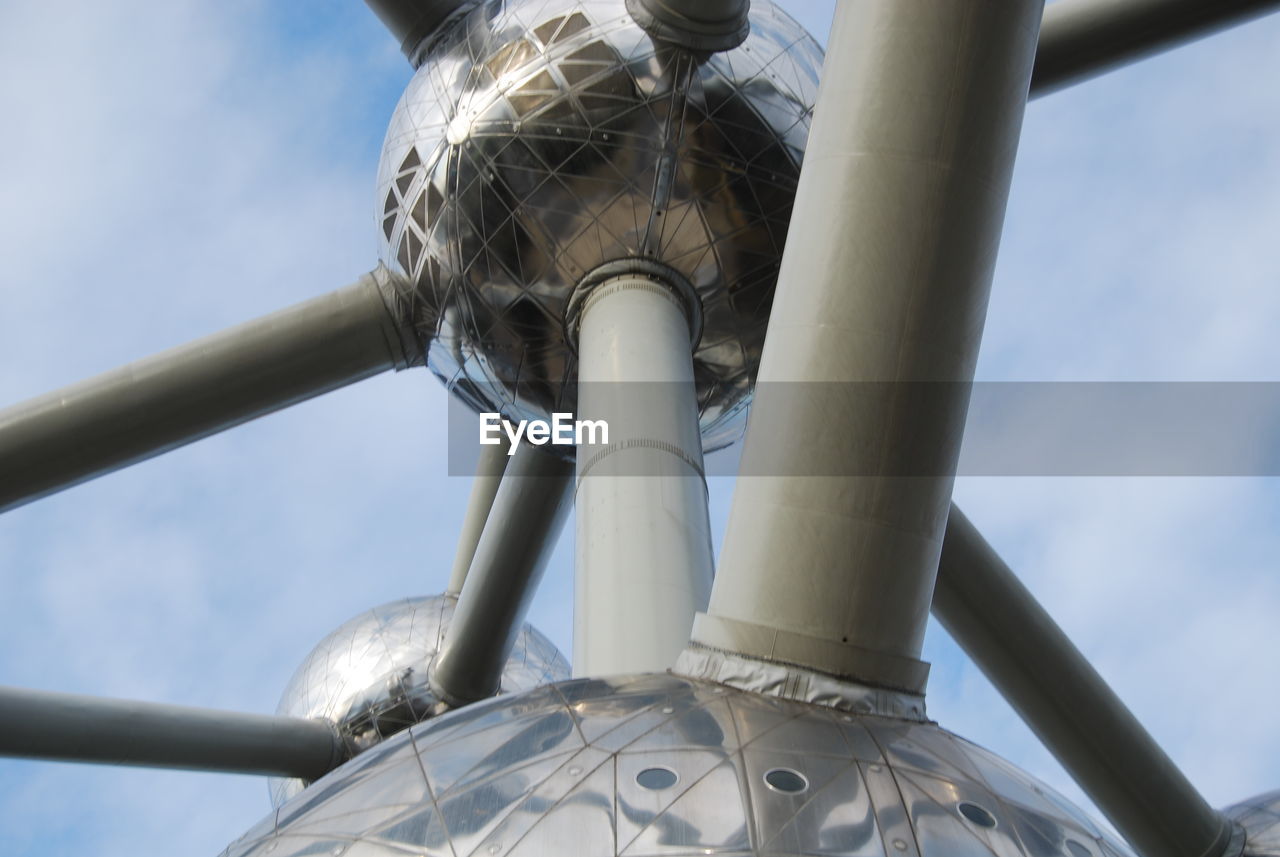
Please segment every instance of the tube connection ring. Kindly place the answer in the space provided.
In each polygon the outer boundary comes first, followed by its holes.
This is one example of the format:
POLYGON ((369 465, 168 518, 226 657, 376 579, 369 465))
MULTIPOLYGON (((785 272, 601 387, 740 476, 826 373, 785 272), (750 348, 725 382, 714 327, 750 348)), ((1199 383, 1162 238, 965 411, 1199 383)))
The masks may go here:
POLYGON ((668 266, 650 259, 628 258, 604 263, 586 274, 575 288, 566 308, 564 324, 567 342, 576 354, 582 317, 590 304, 598 295, 601 286, 623 277, 635 277, 651 281, 657 289, 676 302, 683 310, 689 329, 691 350, 696 350, 703 331, 703 317, 701 301, 693 287, 682 274, 668 266))

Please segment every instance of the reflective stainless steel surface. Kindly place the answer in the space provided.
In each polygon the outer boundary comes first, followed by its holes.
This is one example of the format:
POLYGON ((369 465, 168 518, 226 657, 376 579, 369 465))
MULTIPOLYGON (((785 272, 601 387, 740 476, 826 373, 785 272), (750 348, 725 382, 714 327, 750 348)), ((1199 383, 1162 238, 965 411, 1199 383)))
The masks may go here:
POLYGON ((472 705, 399 734, 331 773, 282 806, 226 851, 227 857, 302 855, 556 855, 871 855, 1113 857, 1130 853, 1059 795, 1003 760, 930 723, 848 713, 665 675, 646 675, 608 680, 574 680, 472 705))
POLYGON ((1247 857, 1280 857, 1280 788, 1243 801, 1225 809, 1224 814, 1236 822, 1243 828, 1245 835, 1245 842, 1243 854, 1247 857))
MULTIPOLYGON (((283 716, 324 719, 336 724, 351 753, 359 753, 437 712, 438 700, 429 685, 429 667, 440 649, 457 601, 447 595, 403 599, 371 609, 351 619, 323 639, 307 657, 288 683, 276 712, 283 716)), ((569 663, 547 638, 526 623, 518 634, 502 675, 500 693, 515 693, 569 677, 569 663)), ((270 788, 274 805, 303 789, 301 780, 272 780, 270 788)))
POLYGON ((703 302, 704 330, 693 357, 706 448, 720 447, 736 439, 760 351, 817 85, 821 49, 797 24, 767 1, 751 4, 751 33, 738 49, 706 56, 657 45, 617 0, 520 0, 484 3, 440 35, 402 97, 387 133, 379 174, 377 215, 382 259, 412 282, 399 308, 415 318, 430 367, 453 391, 481 411, 503 411, 511 418, 544 418, 551 409, 571 410, 574 356, 565 336, 564 311, 581 276, 605 262, 638 256, 673 267, 692 284, 703 302))

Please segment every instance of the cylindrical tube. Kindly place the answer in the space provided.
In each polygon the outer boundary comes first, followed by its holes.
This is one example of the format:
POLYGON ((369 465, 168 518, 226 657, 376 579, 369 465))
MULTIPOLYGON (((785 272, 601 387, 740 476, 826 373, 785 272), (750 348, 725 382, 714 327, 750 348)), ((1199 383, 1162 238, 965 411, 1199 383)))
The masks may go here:
POLYGON ((432 669, 431 687, 446 702, 456 707, 497 693, 503 669, 571 505, 574 463, 521 443, 503 474, 439 655, 432 669))
POLYGON ((1048 5, 1045 9, 1031 86, 1032 96, 1041 95, 1103 73, 1115 67, 1273 11, 1280 6, 1280 0, 1094 0, 1062 0, 1048 5))
POLYGON ((399 44, 402 52, 415 68, 421 63, 421 52, 418 48, 451 16, 468 7, 476 5, 479 0, 366 0, 366 4, 386 27, 399 44))
POLYGON ((402 368, 413 362, 403 349, 399 328, 387 308, 374 273, 351 286, 153 356, 74 385, 0 411, 0 512, 392 368, 402 368))
POLYGON ((184 769, 316 779, 345 761, 345 749, 331 725, 323 721, 232 712, 14 688, 0 688, 0 755, 51 760, 184 769))
POLYGON ((1204 799, 961 512, 952 505, 933 600, 934 615, 1142 857, 1217 857, 1227 847, 1232 825, 1204 799))
POLYGON ((504 435, 496 445, 482 445, 476 474, 473 483, 446 592, 456 595, 461 592, 478 546, 506 467, 511 457, 508 453, 509 445, 504 435))
POLYGON ((706 606, 714 569, 687 309, 675 292, 653 278, 627 275, 603 282, 589 294, 580 315, 578 419, 604 422, 608 428, 607 441, 578 446, 576 501, 576 560, 573 661, 576 676, 668 670, 688 642, 694 614, 706 606))
POLYGON ((843 0, 837 10, 770 321, 743 457, 710 608, 695 624, 694 643, 796 665, 883 687, 922 693, 927 673, 920 654, 982 327, 1025 103, 1041 11, 1040 0, 953 0, 843 0), (909 477, 894 468, 919 460, 932 463, 909 477), (931 407, 919 409, 920 382, 930 386, 931 407))

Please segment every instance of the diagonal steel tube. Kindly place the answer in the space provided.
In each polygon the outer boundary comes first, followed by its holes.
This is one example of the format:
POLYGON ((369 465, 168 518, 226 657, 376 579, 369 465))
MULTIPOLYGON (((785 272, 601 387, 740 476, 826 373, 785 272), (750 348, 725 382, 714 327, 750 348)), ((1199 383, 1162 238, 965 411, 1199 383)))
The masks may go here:
POLYGON ((1231 840, 1232 824, 1209 805, 958 508, 951 505, 932 604, 934 615, 1142 857, 1217 857, 1231 840))
POLYGON ((1280 8, 1280 0, 1062 0, 1047 5, 1044 12, 1031 85, 1031 96, 1043 95, 1126 64, 1268 13, 1280 8))
POLYGON ((348 287, 164 352, 0 411, 0 511, 6 510, 392 368, 406 368, 412 361, 382 294, 390 275, 380 268, 348 287))
POLYGON ((489 696, 498 691, 502 672, 571 505, 574 463, 521 443, 502 476, 440 653, 432 667, 431 687, 450 706, 460 706, 489 696))
POLYGON ((79 762, 169 768, 316 779, 341 764, 347 758, 343 743, 331 726, 324 721, 242 713, 6 687, 0 687, 0 756, 79 762))
POLYGON ((481 539, 504 473, 511 456, 508 455, 509 445, 504 436, 497 445, 482 447, 464 519, 446 592, 456 595, 461 592, 481 539))

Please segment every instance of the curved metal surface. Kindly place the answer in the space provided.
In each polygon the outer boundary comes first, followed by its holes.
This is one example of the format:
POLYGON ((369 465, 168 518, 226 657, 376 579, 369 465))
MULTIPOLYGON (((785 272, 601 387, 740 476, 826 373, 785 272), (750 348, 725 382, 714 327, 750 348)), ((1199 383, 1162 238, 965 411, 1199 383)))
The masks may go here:
MULTIPOLYGON (((439 701, 430 687, 430 666, 439 651, 455 608, 456 599, 446 595, 403 599, 376 607, 356 616, 325 637, 307 657, 287 684, 277 709, 279 715, 323 720, 333 723, 351 753, 360 754, 387 738, 437 713, 439 701)), ((520 629, 502 675, 500 693, 514 693, 568 677, 569 663, 546 637, 527 624, 520 629)), ((274 806, 301 790, 304 784, 301 780, 273 780, 269 785, 274 806)))
POLYGON ((481 703, 417 726, 340 768, 285 803, 225 852, 226 857, 345 854, 367 857, 521 857, 553 854, 604 855, 856 855, 860 857, 1121 857, 1129 852, 1063 798, 1012 765, 931 723, 846 713, 662 674, 602 680, 575 680, 481 703))
POLYGON ((1280 788, 1240 802, 1223 810, 1224 814, 1244 829, 1243 857, 1280 857, 1280 788))
POLYGON ((431 370, 478 411, 503 412, 511 419, 545 419, 551 410, 572 411, 573 354, 565 333, 565 310, 574 288, 584 275, 607 261, 638 256, 673 267, 694 286, 703 303, 704 332, 693 356, 705 445, 711 449, 736 440, 761 347, 817 85, 821 49, 797 24, 767 1, 751 5, 751 33, 739 49, 707 56, 659 45, 629 17, 622 0, 493 0, 472 11, 441 34, 402 97, 388 130, 378 176, 380 257, 412 285, 408 295, 431 370))

